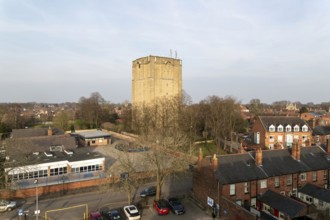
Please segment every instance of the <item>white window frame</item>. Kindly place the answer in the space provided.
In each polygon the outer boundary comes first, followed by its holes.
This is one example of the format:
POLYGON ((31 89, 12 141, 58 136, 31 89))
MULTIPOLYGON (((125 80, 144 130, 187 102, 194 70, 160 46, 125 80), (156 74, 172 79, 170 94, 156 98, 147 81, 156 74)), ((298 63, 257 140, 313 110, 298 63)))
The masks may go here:
POLYGON ((274 179, 274 187, 280 187, 280 177, 279 176, 275 176, 274 179))
POLYGON ((302 127, 302 131, 305 132, 309 131, 308 130, 308 126, 307 125, 303 125, 302 127))
POLYGON ((291 132, 292 131, 292 127, 289 125, 288 124, 285 128, 286 133, 287 132, 291 132))
POLYGON ((251 198, 250 204, 252 205, 250 206, 256 208, 256 198, 251 198))
POLYGON ((300 173, 299 177, 300 175, 300 181, 306 181, 307 179, 307 174, 305 173, 300 173))
POLYGON ((249 186, 248 182, 245 182, 244 185, 244 193, 247 193, 245 194, 249 193, 249 186))
POLYGON ((295 133, 296 132, 299 132, 300 131, 299 126, 300 125, 295 125, 293 129, 295 133))
POLYGON ((236 188, 235 184, 230 184, 230 195, 232 196, 236 194, 236 189, 234 188, 236 188))
POLYGON ((275 140, 275 136, 274 135, 270 135, 269 138, 269 142, 274 142, 275 140))
POLYGON ((312 181, 315 181, 313 182, 317 181, 317 171, 313 171, 312 174, 312 181))
POLYGON ((328 170, 324 170, 323 173, 323 178, 324 180, 328 178, 328 170))
POLYGON ((285 184, 289 186, 292 185, 292 176, 290 173, 288 176, 287 174, 286 183, 288 184, 285 184))
POLYGON ((267 179, 263 180, 260 180, 260 188, 263 189, 267 188, 267 179))
POLYGON ((283 136, 282 135, 278 135, 277 137, 277 141, 280 143, 284 142, 283 141, 283 136))
POLYGON ((269 126, 269 132, 275 132, 275 126, 273 124, 269 126))
POLYGON ((277 128, 278 133, 279 132, 283 132, 283 126, 281 125, 280 124, 277 128))

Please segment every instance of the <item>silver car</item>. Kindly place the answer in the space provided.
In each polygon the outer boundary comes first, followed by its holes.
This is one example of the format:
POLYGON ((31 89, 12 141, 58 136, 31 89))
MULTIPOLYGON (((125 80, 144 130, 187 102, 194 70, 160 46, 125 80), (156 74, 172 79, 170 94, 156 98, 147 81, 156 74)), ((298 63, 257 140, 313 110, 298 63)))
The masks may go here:
POLYGON ((12 210, 16 207, 17 203, 15 201, 1 200, 0 201, 0 210, 1 212, 6 211, 10 211, 12 210))

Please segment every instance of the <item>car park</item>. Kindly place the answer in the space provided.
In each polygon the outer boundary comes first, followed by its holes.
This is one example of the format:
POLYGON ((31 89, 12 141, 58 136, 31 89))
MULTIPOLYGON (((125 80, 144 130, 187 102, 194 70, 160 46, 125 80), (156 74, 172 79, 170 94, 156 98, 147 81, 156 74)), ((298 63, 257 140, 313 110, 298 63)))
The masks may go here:
POLYGON ((15 201, 1 200, 0 201, 0 211, 10 211, 14 209, 15 207, 16 209, 17 203, 15 201))
POLYGON ((141 219, 140 213, 139 212, 135 205, 131 205, 123 207, 123 209, 124 213, 128 220, 137 220, 141 219))
POLYGON ((169 209, 166 201, 167 200, 161 199, 158 201, 154 201, 154 202, 153 206, 156 211, 157 211, 158 215, 167 215, 169 213, 169 209))
POLYGON ((123 218, 121 211, 117 209, 112 209, 114 210, 104 211, 103 210, 102 215, 105 220, 124 220, 124 216, 123 218))
POLYGON ((168 204, 171 211, 176 215, 180 215, 185 213, 185 209, 183 205, 179 199, 172 197, 174 198, 169 198, 168 200, 168 204))
POLYGON ((140 197, 144 198, 148 196, 152 196, 156 195, 156 188, 155 186, 151 186, 151 187, 146 188, 141 191, 140 193, 140 197))

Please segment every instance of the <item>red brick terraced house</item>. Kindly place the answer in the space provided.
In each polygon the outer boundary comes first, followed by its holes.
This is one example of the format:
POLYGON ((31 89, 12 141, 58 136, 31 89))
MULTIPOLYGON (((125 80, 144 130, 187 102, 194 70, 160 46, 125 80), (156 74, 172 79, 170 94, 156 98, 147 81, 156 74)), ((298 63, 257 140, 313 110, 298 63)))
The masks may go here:
MULTIPOLYGON (((300 147, 296 142, 291 149, 264 150, 263 152, 259 147, 257 151, 249 152, 243 152, 239 154, 221 155, 203 158, 201 152, 198 160, 198 164, 193 174, 193 186, 192 191, 195 198, 206 206, 209 199, 213 199, 220 208, 219 212, 221 217, 227 216, 230 219, 255 219, 254 214, 260 215, 262 211, 262 206, 258 198, 264 194, 268 189, 278 194, 286 196, 296 196, 299 189, 309 182, 324 188, 329 186, 330 152, 330 144, 327 145, 325 149, 319 146, 300 147)), ((307 210, 303 210, 296 213, 299 214, 305 214, 307 210)), ((273 213, 274 217, 277 214, 273 213)))
POLYGON ((252 132, 253 144, 258 147, 269 149, 275 149, 275 147, 282 148, 291 148, 293 143, 294 142, 298 142, 300 146, 310 145, 312 138, 312 130, 306 122, 302 119, 298 117, 274 116, 258 116, 254 123, 252 128, 252 132))

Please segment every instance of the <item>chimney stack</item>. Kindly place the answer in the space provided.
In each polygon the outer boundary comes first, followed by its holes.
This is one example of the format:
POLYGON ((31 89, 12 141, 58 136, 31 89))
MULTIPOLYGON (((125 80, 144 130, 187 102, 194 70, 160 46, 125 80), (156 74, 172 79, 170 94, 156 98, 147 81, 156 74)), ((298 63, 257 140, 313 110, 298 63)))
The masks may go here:
POLYGON ((256 165, 258 166, 262 166, 262 150, 259 146, 259 148, 257 148, 256 153, 256 165))
POLYGON ((48 136, 52 136, 53 134, 52 128, 50 126, 48 129, 48 136))
POLYGON ((243 143, 241 141, 240 144, 239 153, 241 154, 245 153, 245 151, 243 147, 243 143))
POLYGON ((212 160, 212 167, 214 171, 216 171, 218 166, 218 159, 216 155, 217 154, 214 154, 212 160))
POLYGON ((296 160, 300 161, 300 150, 301 148, 298 142, 296 142, 296 160))
POLYGON ((202 161, 203 159, 203 153, 202 148, 199 148, 199 152, 198 161, 202 161))
POLYGON ((300 147, 298 142, 297 141, 293 143, 292 148, 292 157, 296 160, 300 161, 300 147))

